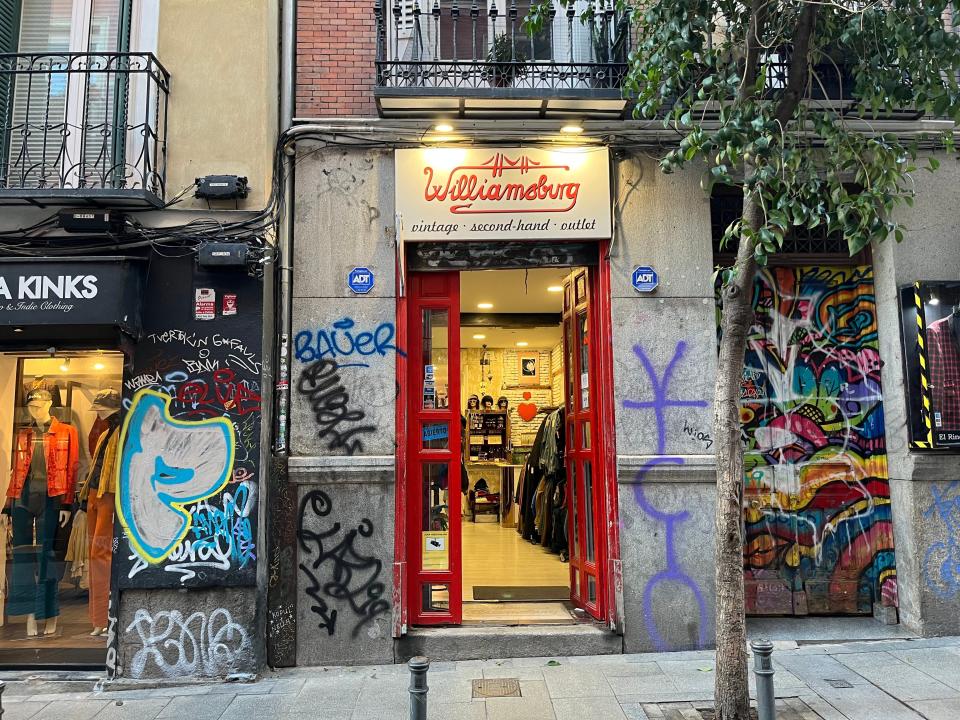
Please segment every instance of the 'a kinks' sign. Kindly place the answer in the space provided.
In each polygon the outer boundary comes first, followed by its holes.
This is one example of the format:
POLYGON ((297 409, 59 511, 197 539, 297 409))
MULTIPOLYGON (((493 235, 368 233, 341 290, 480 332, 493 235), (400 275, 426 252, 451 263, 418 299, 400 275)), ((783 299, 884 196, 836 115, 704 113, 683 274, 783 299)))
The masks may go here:
POLYGON ((405 240, 476 240, 599 239, 611 237, 611 202, 609 184, 609 156, 606 148, 429 148, 396 151, 396 187, 397 209, 402 219, 405 240))

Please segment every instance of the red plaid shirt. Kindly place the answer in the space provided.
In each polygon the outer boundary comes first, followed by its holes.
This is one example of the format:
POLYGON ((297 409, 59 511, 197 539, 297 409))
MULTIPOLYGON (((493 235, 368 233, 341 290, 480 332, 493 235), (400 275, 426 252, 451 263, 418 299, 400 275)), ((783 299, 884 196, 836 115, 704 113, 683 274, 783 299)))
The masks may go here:
POLYGON ((954 338, 948 317, 931 324, 926 331, 927 349, 931 385, 933 420, 934 428, 954 430, 960 429, 960 346, 954 338), (940 425, 936 421, 936 415, 940 412, 940 425))

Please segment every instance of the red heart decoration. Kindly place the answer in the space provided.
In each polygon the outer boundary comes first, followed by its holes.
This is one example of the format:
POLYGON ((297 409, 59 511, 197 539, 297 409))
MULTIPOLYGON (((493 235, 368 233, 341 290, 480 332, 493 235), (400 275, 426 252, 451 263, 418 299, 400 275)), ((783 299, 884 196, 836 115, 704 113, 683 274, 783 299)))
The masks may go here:
POLYGON ((536 416, 538 408, 536 404, 532 402, 523 402, 517 405, 517 410, 518 414, 523 421, 530 422, 536 416))

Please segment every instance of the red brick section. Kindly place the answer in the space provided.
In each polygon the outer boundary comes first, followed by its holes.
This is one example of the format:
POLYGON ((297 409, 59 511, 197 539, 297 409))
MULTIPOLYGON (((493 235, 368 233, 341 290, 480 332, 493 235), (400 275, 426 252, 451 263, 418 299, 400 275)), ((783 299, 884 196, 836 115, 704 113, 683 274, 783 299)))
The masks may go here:
POLYGON ((373 92, 375 79, 376 25, 373 0, 297 0, 297 62, 296 117, 317 118, 327 116, 373 116, 377 115, 373 92))

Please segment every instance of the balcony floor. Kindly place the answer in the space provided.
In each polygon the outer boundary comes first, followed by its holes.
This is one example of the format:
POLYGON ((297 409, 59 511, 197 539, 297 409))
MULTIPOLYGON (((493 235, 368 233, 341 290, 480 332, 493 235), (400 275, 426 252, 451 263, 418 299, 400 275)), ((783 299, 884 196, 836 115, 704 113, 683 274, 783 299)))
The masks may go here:
POLYGON ((0 188, 0 206, 9 205, 26 205, 35 207, 84 206, 136 210, 146 210, 159 209, 164 206, 164 200, 149 190, 140 189, 84 188, 0 188))

